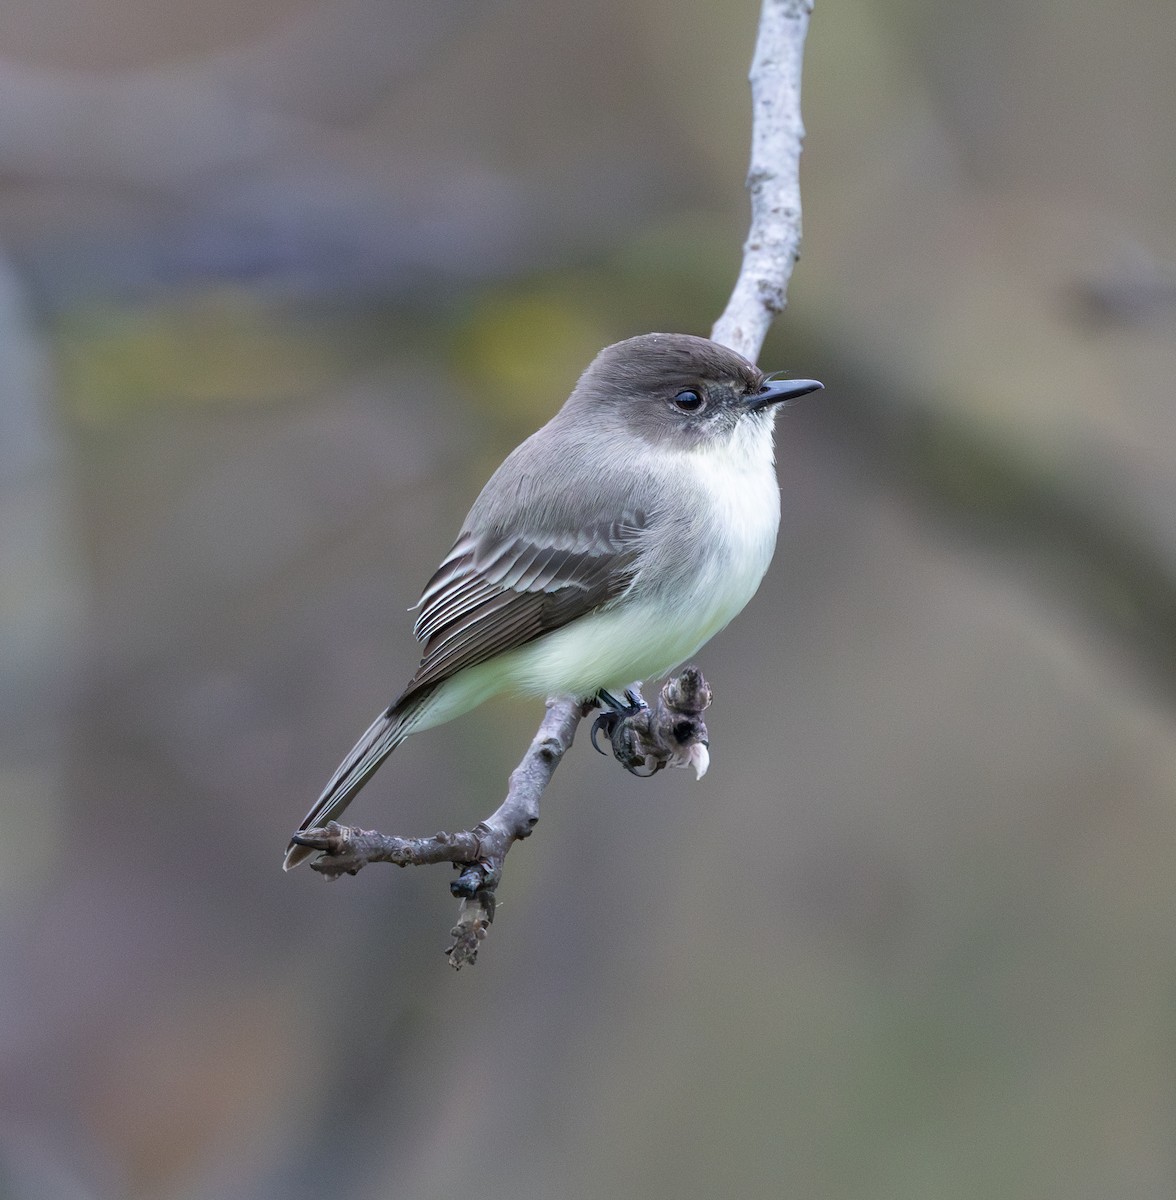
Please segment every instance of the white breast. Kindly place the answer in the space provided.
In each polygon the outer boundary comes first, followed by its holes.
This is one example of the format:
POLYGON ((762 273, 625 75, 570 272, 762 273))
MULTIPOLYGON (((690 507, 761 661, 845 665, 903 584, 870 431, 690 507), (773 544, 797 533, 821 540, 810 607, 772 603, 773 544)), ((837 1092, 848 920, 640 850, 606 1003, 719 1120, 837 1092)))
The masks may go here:
POLYGON ((780 516, 779 490, 775 474, 770 423, 744 421, 728 444, 693 456, 692 470, 709 497, 708 510, 714 514, 710 535, 714 552, 707 557, 708 569, 699 576, 697 586, 691 590, 690 601, 706 614, 707 639, 728 623, 754 595, 770 563, 776 540, 780 516))
POLYGON ((770 424, 745 421, 737 429, 734 437, 725 446, 693 455, 693 472, 709 494, 715 517, 716 535, 728 545, 731 569, 751 588, 744 603, 756 589, 771 560, 780 520, 779 491, 774 468, 774 458, 770 424))

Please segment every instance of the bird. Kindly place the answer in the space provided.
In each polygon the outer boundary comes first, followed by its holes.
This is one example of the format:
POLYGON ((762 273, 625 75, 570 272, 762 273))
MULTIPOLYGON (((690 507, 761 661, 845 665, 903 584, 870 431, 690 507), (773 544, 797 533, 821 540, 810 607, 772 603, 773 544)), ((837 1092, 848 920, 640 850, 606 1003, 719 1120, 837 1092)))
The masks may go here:
POLYGON ((333 774, 288 844, 283 867, 289 870, 317 852, 298 837, 337 818, 387 757, 406 737, 462 715, 498 693, 573 697, 617 708, 616 696, 635 682, 664 676, 691 657, 742 610, 756 592, 773 555, 780 519, 780 493, 775 471, 774 418, 779 405, 824 387, 818 380, 769 378, 747 358, 707 338, 679 333, 648 333, 611 344, 597 353, 556 415, 509 454, 475 500, 452 547, 420 594, 414 632, 424 649, 420 665, 400 695, 376 718, 333 774))

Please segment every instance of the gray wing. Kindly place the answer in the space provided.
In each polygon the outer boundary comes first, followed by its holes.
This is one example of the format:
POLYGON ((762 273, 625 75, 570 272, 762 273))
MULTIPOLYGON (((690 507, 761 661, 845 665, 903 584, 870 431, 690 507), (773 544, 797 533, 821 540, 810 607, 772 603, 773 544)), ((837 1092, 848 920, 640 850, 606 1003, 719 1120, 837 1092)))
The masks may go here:
POLYGON ((633 510, 617 520, 582 529, 527 537, 463 532, 424 590, 414 631, 425 647, 423 661, 398 704, 466 668, 523 645, 604 605, 627 589, 636 572, 646 521, 645 514, 633 510))

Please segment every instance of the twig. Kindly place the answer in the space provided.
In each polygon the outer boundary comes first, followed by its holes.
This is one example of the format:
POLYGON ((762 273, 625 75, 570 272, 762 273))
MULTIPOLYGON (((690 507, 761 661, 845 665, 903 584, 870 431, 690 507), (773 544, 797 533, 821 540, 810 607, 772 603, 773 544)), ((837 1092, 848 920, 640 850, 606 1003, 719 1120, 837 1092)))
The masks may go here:
POLYGON ((803 52, 813 0, 764 0, 750 76, 753 105, 752 149, 747 185, 751 200, 752 218, 739 276, 725 310, 713 327, 711 337, 755 362, 771 323, 785 308, 788 281, 798 257, 801 237, 801 208, 799 162, 805 132, 799 108, 803 52))
MULTIPOLYGON (((753 98, 752 155, 747 184, 753 214, 741 271, 725 311, 713 328, 712 338, 755 361, 773 318, 785 308, 787 284, 799 253, 800 227, 799 157, 804 134, 799 108, 801 65, 812 0, 763 0, 759 32, 750 76, 753 98)), ((540 798, 591 705, 563 696, 548 700, 546 715, 525 756, 511 776, 507 796, 496 812, 471 830, 412 839, 349 828, 336 823, 298 835, 295 841, 325 852, 311 867, 329 878, 355 873, 369 862, 391 862, 402 866, 452 862, 462 871, 450 888, 462 901, 448 956, 455 969, 476 960, 478 947, 494 917, 497 889, 506 855, 513 843, 529 836, 538 820, 540 798)), ((629 713, 598 718, 592 734, 606 730, 616 758, 634 774, 652 774, 666 766, 692 766, 701 777, 709 762, 707 732, 702 716, 711 699, 710 687, 694 667, 666 683, 653 707, 635 706, 629 713)))
MULTIPOLYGON (((472 829, 453 833, 441 832, 426 838, 408 838, 348 827, 336 822, 296 835, 296 842, 324 853, 310 867, 331 880, 356 873, 369 863, 387 862, 402 866, 451 862, 462 871, 449 888, 463 900, 447 954, 455 969, 475 961, 478 947, 494 917, 497 889, 506 855, 514 843, 530 835, 539 818, 539 801, 557 767, 573 741, 577 726, 592 706, 561 696, 548 701, 546 714, 522 761, 511 774, 506 798, 494 813, 472 829)), ((618 720, 611 734, 615 754, 633 773, 652 774, 666 766, 692 766, 700 777, 708 767, 707 732, 702 717, 712 693, 701 673, 689 667, 663 687, 654 708, 640 707, 618 720)))

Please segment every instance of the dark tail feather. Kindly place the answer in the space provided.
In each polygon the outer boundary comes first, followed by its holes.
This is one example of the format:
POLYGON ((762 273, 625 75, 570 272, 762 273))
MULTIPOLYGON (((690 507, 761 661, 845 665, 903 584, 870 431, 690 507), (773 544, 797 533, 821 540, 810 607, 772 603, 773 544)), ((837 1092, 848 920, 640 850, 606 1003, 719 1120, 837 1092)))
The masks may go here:
MULTIPOLYGON (((322 826, 339 817, 382 762, 408 735, 416 709, 414 704, 407 713, 397 705, 376 719, 342 762, 299 827, 299 832, 322 826)), ((315 854, 317 850, 291 842, 286 853, 283 866, 286 871, 291 869, 315 854)))

